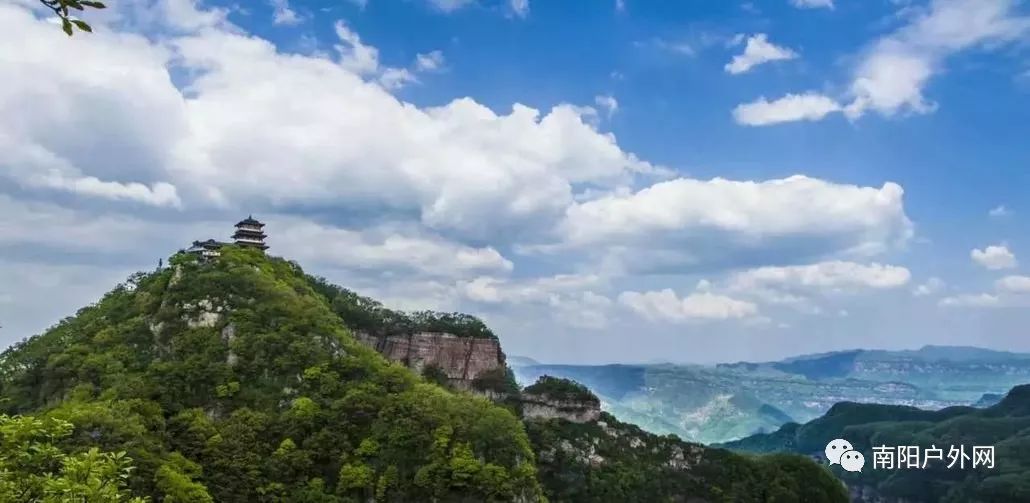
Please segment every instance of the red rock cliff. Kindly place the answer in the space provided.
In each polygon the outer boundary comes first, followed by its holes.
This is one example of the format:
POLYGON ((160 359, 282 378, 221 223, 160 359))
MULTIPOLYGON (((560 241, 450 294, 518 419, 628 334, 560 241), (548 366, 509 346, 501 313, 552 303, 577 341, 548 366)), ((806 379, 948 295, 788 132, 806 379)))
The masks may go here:
POLYGON ((505 366, 505 357, 497 340, 484 338, 459 337, 448 333, 422 332, 403 335, 378 336, 363 332, 355 332, 355 337, 360 341, 374 348, 391 361, 400 362, 419 373, 428 365, 435 365, 444 371, 448 378, 463 384, 467 384, 484 373, 505 366))

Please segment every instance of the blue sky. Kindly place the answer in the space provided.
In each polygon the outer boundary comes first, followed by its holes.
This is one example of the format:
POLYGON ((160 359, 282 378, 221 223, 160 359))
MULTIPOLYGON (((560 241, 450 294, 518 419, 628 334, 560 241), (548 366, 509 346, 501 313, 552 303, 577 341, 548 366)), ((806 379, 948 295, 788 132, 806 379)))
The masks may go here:
POLYGON ((17 35, 0 44, 0 71, 14 77, 0 87, 0 339, 8 345, 74 312, 135 270, 146 268, 196 238, 225 237, 236 218, 252 213, 268 222, 273 253, 299 260, 308 270, 399 307, 462 310, 482 316, 499 332, 509 353, 568 362, 753 360, 845 348, 965 344, 1030 351, 1030 242, 1028 234, 1030 87, 1030 7, 1016 0, 798 0, 678 2, 606 1, 415 0, 220 2, 126 0, 90 17, 97 33, 67 39, 27 0, 0 3, 0 28, 17 35))

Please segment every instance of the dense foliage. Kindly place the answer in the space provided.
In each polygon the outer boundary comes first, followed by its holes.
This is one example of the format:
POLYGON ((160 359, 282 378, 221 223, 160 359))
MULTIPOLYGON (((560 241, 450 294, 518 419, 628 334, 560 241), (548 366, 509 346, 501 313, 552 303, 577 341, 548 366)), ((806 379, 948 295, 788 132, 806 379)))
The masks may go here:
POLYGON ((793 455, 749 457, 682 441, 677 437, 650 434, 632 425, 619 422, 610 414, 602 413, 601 420, 595 423, 579 424, 558 419, 526 422, 530 438, 539 456, 538 465, 541 480, 551 501, 642 502, 702 501, 723 502, 845 502, 848 498, 843 486, 824 468, 805 458, 793 455))
POLYGON ((525 388, 524 393, 532 395, 541 396, 551 400, 585 402, 599 404, 599 399, 586 386, 571 380, 562 378, 558 378, 544 375, 540 377, 535 383, 525 388))
POLYGON ((731 449, 754 452, 794 452, 820 455, 828 441, 838 437, 848 439, 857 450, 866 453, 867 468, 860 473, 839 472, 839 476, 850 485, 869 487, 882 496, 910 501, 945 502, 988 501, 993 502, 1030 501, 1030 384, 1014 388, 1001 402, 988 408, 953 407, 935 411, 927 411, 910 407, 847 403, 838 404, 824 416, 803 425, 789 424, 774 433, 758 435, 726 444, 731 449), (924 469, 871 469, 873 446, 918 446, 922 449, 935 446, 947 452, 951 446, 966 446, 967 454, 972 446, 995 446, 995 468, 971 467, 968 461, 965 469, 947 467, 947 463, 931 463, 924 469))
POLYGON ((100 452, 96 447, 73 455, 60 449, 57 444, 72 433, 73 425, 63 420, 0 415, 0 502, 7 503, 42 502, 143 503, 143 499, 130 497, 124 481, 132 472, 131 460, 124 452, 116 453, 100 452))
MULTIPOLYGON (((470 388, 507 406, 432 384, 447 381, 442 369, 424 368, 424 378, 398 364, 392 364, 350 335, 347 325, 370 331, 447 330, 474 337, 494 337, 478 319, 461 315, 404 315, 304 274, 296 264, 229 245, 218 259, 206 263, 183 253, 172 258, 170 268, 135 275, 98 301, 38 336, 19 343, 0 355, 0 413, 19 416, 0 416, 0 501, 128 501, 131 496, 169 503, 292 501, 310 503, 413 501, 544 501, 544 488, 554 501, 677 501, 694 494, 716 501, 839 501, 839 486, 824 470, 798 456, 757 460, 649 434, 606 417, 606 423, 578 424, 558 420, 524 425, 516 416, 521 395, 508 368, 477 376, 470 388), (527 428, 543 460, 540 475, 527 428), (581 453, 594 448, 604 463, 581 453), (26 449, 43 457, 23 456, 26 449)), ((597 398, 577 383, 545 381, 536 392, 597 398)))
POLYGON ((520 421, 508 410, 467 394, 456 394, 428 383, 357 342, 296 265, 249 250, 227 247, 219 260, 203 264, 184 254, 172 258, 172 268, 135 276, 99 301, 41 335, 16 345, 0 355, 0 410, 63 420, 75 426, 70 435, 59 440, 60 448, 76 454, 95 448, 110 452, 126 452, 137 464, 127 481, 132 493, 162 501, 208 501, 231 502, 282 501, 334 502, 379 500, 535 500, 540 495, 531 448, 520 421))
POLYGON ((497 339, 496 335, 477 317, 462 313, 442 313, 431 311, 419 311, 408 313, 387 308, 377 301, 341 287, 328 283, 324 278, 309 276, 308 281, 311 286, 328 300, 334 312, 339 315, 350 328, 376 335, 385 335, 408 334, 418 332, 443 332, 464 337, 497 339))

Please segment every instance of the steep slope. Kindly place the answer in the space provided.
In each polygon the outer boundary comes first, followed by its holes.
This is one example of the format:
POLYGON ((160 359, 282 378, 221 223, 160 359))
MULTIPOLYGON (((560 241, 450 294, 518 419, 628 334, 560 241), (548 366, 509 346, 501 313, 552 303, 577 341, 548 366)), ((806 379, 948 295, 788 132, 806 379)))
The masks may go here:
POLYGON ((656 437, 607 416, 599 422, 599 400, 583 386, 553 381, 519 392, 496 338, 477 318, 453 313, 400 313, 302 272, 298 264, 228 245, 219 257, 204 262, 184 253, 172 257, 169 268, 138 275, 41 335, 26 340, 0 354, 0 413, 35 415, 69 422, 71 434, 49 440, 64 452, 79 453, 95 447, 107 452, 127 451, 134 465, 126 491, 166 502, 543 501, 548 495, 555 501, 639 501, 791 501, 817 487, 821 498, 808 501, 843 501, 841 487, 826 470, 796 455, 783 462, 748 458, 667 437, 656 437), (375 350, 397 355, 377 340, 421 333, 442 334, 394 364, 375 350), (582 464, 578 452, 592 445, 605 457, 582 464), (497 348, 482 359, 489 368, 472 363, 480 346, 497 348), (454 345, 468 348, 465 359, 446 356, 454 345), (549 456, 538 473, 535 451, 549 456), (525 424, 515 415, 529 408, 525 424), (354 337, 354 331, 372 335, 374 339, 354 337))
POLYGON ((833 502, 847 500, 845 488, 823 468, 803 457, 788 455, 749 457, 682 441, 677 436, 659 436, 619 421, 610 414, 600 412, 598 398, 585 387, 572 381, 545 376, 523 391, 527 406, 526 426, 539 459, 540 476, 550 501, 651 502, 694 502, 717 501, 736 502, 789 501, 833 502))
POLYGON ((935 411, 922 410, 910 407, 867 404, 841 403, 834 407, 824 416, 803 425, 788 424, 775 433, 758 435, 725 444, 729 449, 750 452, 794 452, 820 457, 827 442, 835 438, 845 438, 866 455, 867 467, 860 473, 839 472, 840 477, 851 487, 855 501, 963 502, 968 501, 1030 501, 1030 384, 1014 387, 999 403, 985 408, 953 407, 935 411), (934 446, 948 452, 951 446, 966 446, 968 456, 973 446, 995 446, 995 468, 971 467, 968 460, 965 469, 945 467, 947 463, 933 463, 922 469, 869 469, 873 458, 872 447, 881 445, 894 446, 919 446, 922 450, 934 446))
POLYGON ((136 494, 182 501, 204 501, 200 499, 175 499, 177 492, 205 492, 219 502, 418 500, 430 495, 446 500, 537 500, 541 493, 535 474, 534 456, 522 425, 512 413, 481 398, 450 392, 424 381, 355 340, 296 265, 249 250, 226 247, 218 260, 204 264, 187 255, 173 256, 171 268, 135 277, 45 333, 9 349, 0 358, 0 391, 4 413, 38 413, 67 420, 76 425, 71 447, 99 446, 109 451, 127 451, 139 466, 130 483, 136 494))

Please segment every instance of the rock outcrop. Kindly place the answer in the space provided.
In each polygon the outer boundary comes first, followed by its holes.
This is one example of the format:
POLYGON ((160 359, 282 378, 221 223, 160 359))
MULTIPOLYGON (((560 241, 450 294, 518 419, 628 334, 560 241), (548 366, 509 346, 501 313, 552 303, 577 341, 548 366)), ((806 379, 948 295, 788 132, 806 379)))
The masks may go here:
POLYGON ((566 400, 568 401, 551 400, 544 397, 524 393, 522 397, 523 415, 526 419, 544 419, 561 418, 572 422, 583 423, 597 421, 600 417, 601 410, 599 404, 585 401, 566 400))
POLYGON ((485 374, 505 367, 505 357, 496 339, 484 338, 462 337, 447 333, 435 332, 420 332, 402 335, 375 335, 364 332, 355 332, 355 337, 360 341, 375 349, 389 360, 401 363, 421 374, 426 367, 434 366, 441 370, 453 384, 467 389, 473 380, 485 374))
POLYGON ((527 419, 551 419, 558 418, 578 423, 585 423, 597 421, 601 416, 600 402, 598 398, 583 385, 569 380, 543 376, 534 384, 524 389, 521 395, 523 417, 527 419))

